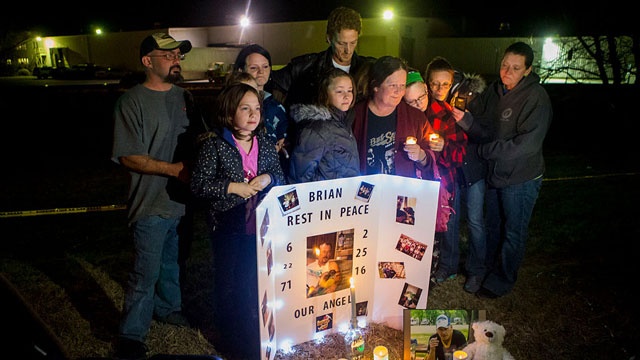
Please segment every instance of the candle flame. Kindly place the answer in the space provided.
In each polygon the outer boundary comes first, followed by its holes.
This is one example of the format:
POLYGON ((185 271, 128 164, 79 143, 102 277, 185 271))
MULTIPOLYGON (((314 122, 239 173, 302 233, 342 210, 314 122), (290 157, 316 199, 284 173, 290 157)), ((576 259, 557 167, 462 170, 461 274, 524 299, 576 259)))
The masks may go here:
POLYGON ((466 352, 459 350, 453 353, 454 358, 457 359, 467 359, 467 355, 468 356, 466 352))

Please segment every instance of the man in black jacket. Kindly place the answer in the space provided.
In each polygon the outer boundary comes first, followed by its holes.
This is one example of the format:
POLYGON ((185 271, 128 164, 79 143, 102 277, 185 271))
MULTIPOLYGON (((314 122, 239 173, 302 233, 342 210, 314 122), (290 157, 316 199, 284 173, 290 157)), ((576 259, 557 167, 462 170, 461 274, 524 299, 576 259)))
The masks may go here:
POLYGON ((345 7, 338 7, 330 13, 327 21, 326 39, 330 46, 322 52, 305 54, 294 58, 284 68, 271 72, 270 90, 274 95, 278 96, 288 110, 292 104, 311 104, 317 95, 317 86, 324 73, 333 67, 340 68, 349 73, 356 78, 357 71, 367 62, 373 62, 374 58, 357 55, 355 51, 362 26, 362 20, 360 14, 355 10, 345 7))

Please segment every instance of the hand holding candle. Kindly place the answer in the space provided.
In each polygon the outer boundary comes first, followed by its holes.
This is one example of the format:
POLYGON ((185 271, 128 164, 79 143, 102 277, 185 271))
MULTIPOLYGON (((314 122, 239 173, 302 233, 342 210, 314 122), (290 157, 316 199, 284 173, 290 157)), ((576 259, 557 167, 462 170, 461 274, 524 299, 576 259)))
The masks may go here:
POLYGON ((443 138, 441 138, 439 134, 435 133, 431 133, 430 135, 429 133, 429 148, 433 151, 439 152, 443 150, 445 142, 443 138))
POLYGON ((388 353, 388 349, 384 346, 376 346, 373 351, 373 359, 376 360, 389 360, 388 353))
POLYGON ((417 138, 412 136, 407 136, 409 137, 406 137, 404 145, 405 145, 403 150, 407 153, 408 158, 413 161, 417 161, 419 160, 420 148, 417 144, 417 138))

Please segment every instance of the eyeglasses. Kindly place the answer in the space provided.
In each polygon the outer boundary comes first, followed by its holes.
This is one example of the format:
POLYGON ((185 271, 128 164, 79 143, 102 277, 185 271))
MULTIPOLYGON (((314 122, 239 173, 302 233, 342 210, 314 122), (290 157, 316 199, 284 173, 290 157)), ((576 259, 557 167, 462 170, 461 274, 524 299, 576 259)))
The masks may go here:
POLYGON ((444 90, 451 88, 452 84, 450 83, 438 83, 432 82, 429 84, 432 89, 446 89, 444 90))
POLYGON ((158 55, 147 55, 150 57, 159 57, 164 58, 169 61, 182 60, 184 60, 186 56, 185 54, 180 54, 168 53, 164 53, 166 54, 158 55))
POLYGON ((406 103, 410 105, 413 105, 418 106, 425 100, 428 95, 428 94, 426 91, 424 94, 413 100, 405 100, 406 103))

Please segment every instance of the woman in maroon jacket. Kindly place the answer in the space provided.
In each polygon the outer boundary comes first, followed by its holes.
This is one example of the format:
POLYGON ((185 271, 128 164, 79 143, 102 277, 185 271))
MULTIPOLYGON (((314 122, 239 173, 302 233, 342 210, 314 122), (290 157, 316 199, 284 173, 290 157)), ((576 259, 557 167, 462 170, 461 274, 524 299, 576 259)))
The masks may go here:
POLYGON ((368 75, 368 88, 370 92, 365 99, 355 105, 355 119, 353 127, 354 134, 357 142, 360 161, 361 174, 393 174, 407 177, 418 178, 424 173, 431 174, 432 158, 426 151, 439 151, 429 146, 438 146, 429 143, 429 135, 434 133, 424 113, 402 101, 405 91, 408 66, 402 59, 390 56, 382 56, 372 65, 368 75), (413 138, 411 142, 407 143, 407 138, 413 138))

